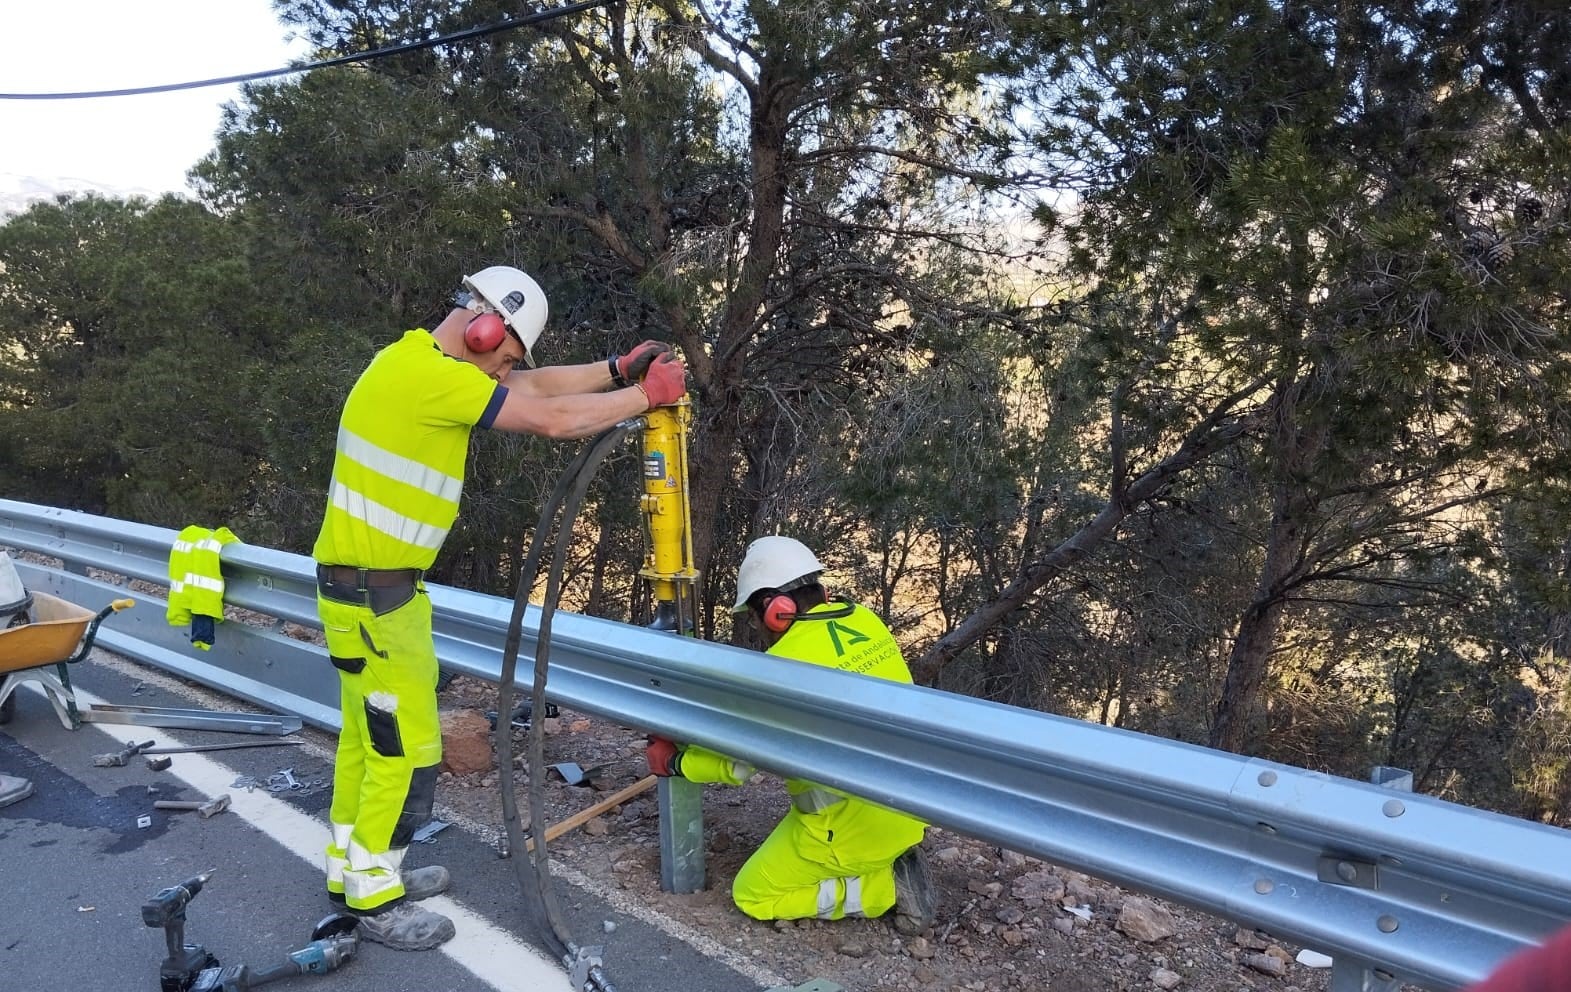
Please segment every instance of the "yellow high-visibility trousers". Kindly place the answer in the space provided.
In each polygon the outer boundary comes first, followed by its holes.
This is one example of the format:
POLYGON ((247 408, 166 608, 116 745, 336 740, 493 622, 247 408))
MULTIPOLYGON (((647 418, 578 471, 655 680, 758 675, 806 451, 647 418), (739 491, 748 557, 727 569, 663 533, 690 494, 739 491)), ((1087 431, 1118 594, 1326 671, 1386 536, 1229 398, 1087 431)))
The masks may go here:
POLYGON ((847 799, 819 813, 803 813, 793 807, 742 867, 733 882, 732 893, 736 905, 749 916, 759 920, 808 918, 837 919, 847 916, 880 917, 896 904, 892 864, 904 851, 921 842, 926 824, 919 820, 857 799, 847 799))
POLYGON ((438 668, 432 635, 430 600, 422 589, 406 604, 378 617, 369 607, 317 597, 331 659, 340 676, 342 723, 337 752, 330 816, 332 835, 326 851, 327 888, 333 896, 343 896, 350 909, 371 910, 405 895, 398 870, 415 831, 430 819, 442 751, 436 692, 438 668))

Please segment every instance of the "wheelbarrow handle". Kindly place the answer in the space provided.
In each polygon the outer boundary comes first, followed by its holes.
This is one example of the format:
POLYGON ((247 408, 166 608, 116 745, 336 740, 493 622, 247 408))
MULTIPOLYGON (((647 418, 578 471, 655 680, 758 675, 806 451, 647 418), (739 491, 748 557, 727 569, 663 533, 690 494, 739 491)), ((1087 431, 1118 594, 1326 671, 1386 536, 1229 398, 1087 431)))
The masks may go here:
POLYGON ((96 616, 94 621, 95 625, 113 613, 133 607, 135 603, 134 599, 125 598, 112 601, 109 605, 102 609, 96 616))
POLYGON ((74 663, 83 659, 90 653, 99 627, 103 620, 113 613, 135 606, 134 600, 127 598, 115 600, 98 612, 89 623, 84 636, 81 641, 75 654, 69 658, 65 659, 66 664, 74 663))

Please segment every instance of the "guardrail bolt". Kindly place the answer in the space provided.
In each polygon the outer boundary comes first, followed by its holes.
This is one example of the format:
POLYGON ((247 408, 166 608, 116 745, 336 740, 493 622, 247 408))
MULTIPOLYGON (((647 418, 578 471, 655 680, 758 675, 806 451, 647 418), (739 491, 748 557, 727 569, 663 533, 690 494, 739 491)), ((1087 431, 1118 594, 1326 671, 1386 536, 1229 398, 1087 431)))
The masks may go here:
POLYGON ((1396 931, 1399 927, 1399 922, 1395 917, 1388 914, 1384 914, 1378 918, 1377 925, 1380 930, 1385 933, 1391 933, 1396 931))
POLYGON ((1276 772, 1267 770, 1260 773, 1257 780, 1262 787, 1269 787, 1273 785, 1277 782, 1278 777, 1276 772))

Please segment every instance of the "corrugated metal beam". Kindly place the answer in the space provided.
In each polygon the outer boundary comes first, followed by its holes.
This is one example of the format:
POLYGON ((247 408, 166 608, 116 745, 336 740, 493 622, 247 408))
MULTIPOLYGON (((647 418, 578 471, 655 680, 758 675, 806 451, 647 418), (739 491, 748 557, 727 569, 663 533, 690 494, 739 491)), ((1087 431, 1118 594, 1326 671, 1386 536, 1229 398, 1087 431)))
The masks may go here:
MULTIPOLYGON (((1509 953, 1571 921, 1571 832, 1360 782, 918 687, 901 686, 747 651, 571 614, 557 614, 549 693, 556 702, 681 740, 698 742, 780 773, 807 777, 907 811, 956 831, 1231 919, 1405 981, 1443 989, 1473 982, 1509 953)), ((58 555, 70 563, 160 582, 173 531, 0 500, 0 544, 58 555)), ((231 544, 222 552, 230 603, 316 627, 311 563, 299 555, 231 544)), ((444 666, 495 682, 511 603, 506 600, 434 585, 438 653, 444 666)), ((258 682, 277 673, 276 665, 208 677, 258 682)), ((525 620, 524 654, 533 652, 534 610, 525 620)), ((246 636, 225 624, 219 639, 246 636)))

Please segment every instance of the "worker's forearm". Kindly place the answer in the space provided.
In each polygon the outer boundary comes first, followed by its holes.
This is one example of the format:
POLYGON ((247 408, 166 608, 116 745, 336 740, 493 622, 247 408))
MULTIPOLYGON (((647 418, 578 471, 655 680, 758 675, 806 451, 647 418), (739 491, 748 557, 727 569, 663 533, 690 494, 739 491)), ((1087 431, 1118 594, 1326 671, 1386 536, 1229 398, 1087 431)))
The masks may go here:
POLYGON ((587 437, 598 433, 624 420, 641 415, 647 410, 648 399, 640 388, 634 386, 609 392, 556 396, 530 396, 510 392, 492 425, 494 429, 564 440, 587 437))
POLYGON ((698 745, 689 745, 682 750, 680 769, 682 777, 697 783, 721 783, 729 785, 742 785, 756 772, 752 766, 698 745))
POLYGON ((553 366, 515 371, 508 376, 505 383, 510 389, 531 396, 546 397, 599 392, 613 385, 607 363, 603 360, 579 365, 553 366))

